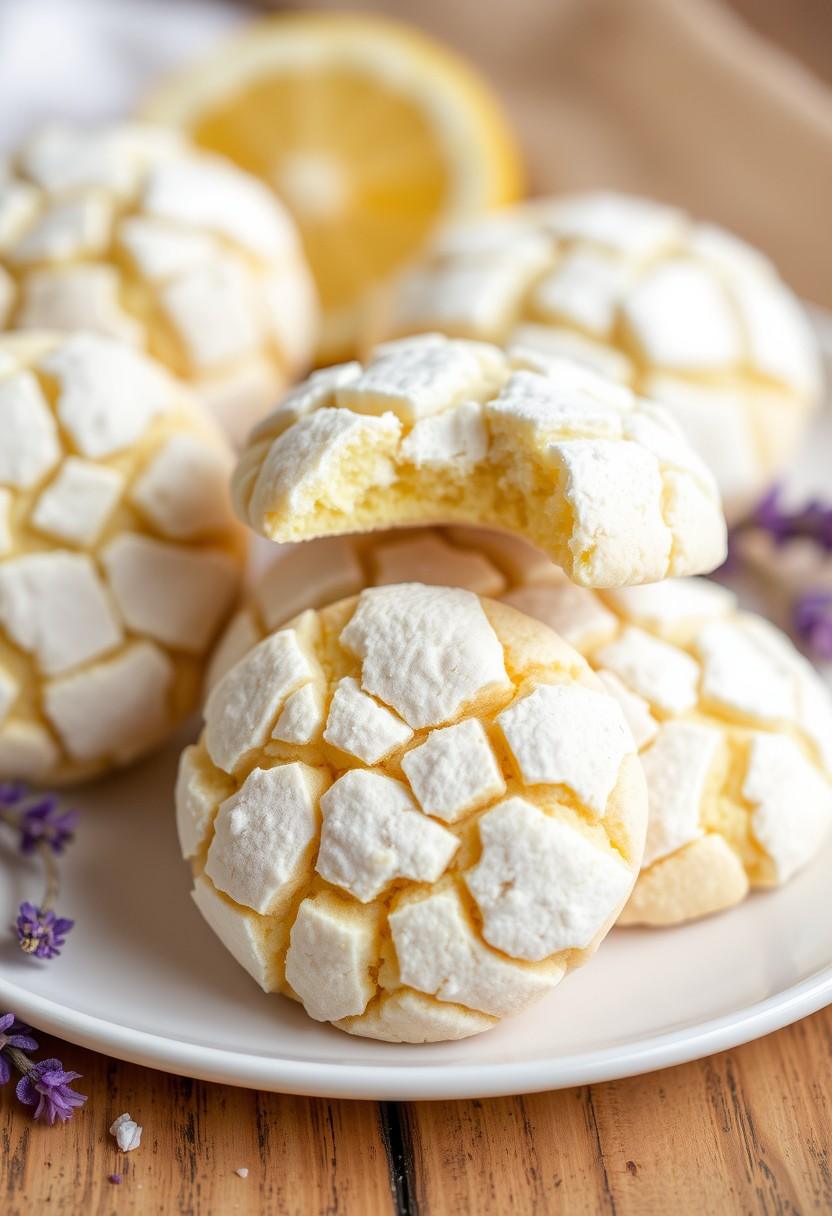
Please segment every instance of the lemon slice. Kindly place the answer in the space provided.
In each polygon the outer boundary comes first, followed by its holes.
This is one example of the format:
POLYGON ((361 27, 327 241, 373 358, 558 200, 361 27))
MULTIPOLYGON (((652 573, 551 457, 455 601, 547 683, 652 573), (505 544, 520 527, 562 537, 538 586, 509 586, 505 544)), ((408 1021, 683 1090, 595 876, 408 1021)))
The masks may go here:
POLYGON ((478 75, 456 55, 407 26, 376 17, 289 14, 265 19, 222 45, 212 56, 162 85, 143 110, 147 117, 186 128, 196 143, 223 154, 269 183, 294 212, 317 283, 325 316, 318 358, 325 363, 354 353, 370 298, 422 248, 439 224, 517 199, 523 187, 519 156, 501 107, 478 75))

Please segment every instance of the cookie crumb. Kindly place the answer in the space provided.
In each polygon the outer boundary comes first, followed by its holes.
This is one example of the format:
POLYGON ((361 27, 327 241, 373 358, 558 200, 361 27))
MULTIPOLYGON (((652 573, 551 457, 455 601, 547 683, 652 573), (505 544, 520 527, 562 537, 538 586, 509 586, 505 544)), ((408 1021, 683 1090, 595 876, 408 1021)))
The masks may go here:
POLYGON ((138 1125, 131 1117, 129 1113, 124 1113, 117 1117, 109 1129, 111 1134, 116 1138, 119 1148, 124 1152, 129 1152, 139 1147, 143 1130, 142 1126, 138 1125))

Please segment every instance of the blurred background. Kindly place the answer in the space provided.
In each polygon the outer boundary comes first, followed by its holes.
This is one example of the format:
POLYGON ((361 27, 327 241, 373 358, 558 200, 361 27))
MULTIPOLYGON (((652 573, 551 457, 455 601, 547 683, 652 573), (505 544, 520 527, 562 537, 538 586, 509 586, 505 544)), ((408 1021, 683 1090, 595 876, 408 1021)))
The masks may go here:
MULTIPOLYGON (((388 0, 360 8, 409 20, 462 52, 484 72, 503 102, 520 140, 532 193, 608 185, 683 204, 702 216, 722 223, 771 254, 787 279, 809 300, 832 307, 832 242, 828 237, 832 203, 832 4, 827 0, 420 0, 388 0)), ((157 78, 215 44, 230 29, 266 12, 307 6, 250 5, 222 0, 0 0, 0 148, 9 149, 35 122, 51 117, 116 116, 135 107, 157 78)), ((318 3, 309 8, 355 11, 355 5, 318 3)))

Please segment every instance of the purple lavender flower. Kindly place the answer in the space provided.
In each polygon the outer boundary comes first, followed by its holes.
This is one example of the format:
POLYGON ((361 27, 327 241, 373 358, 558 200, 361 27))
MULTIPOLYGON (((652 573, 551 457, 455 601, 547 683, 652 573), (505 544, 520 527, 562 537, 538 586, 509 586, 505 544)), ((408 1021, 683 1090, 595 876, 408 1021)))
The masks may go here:
POLYGON ((832 588, 820 588, 803 593, 796 601, 793 611, 794 626, 798 635, 822 658, 832 660, 832 588))
POLYGON ((58 798, 48 794, 22 811, 19 825, 21 833, 20 848, 24 854, 31 854, 41 842, 46 844, 57 856, 71 839, 78 820, 78 813, 73 810, 62 810, 58 798))
POLYGON ((769 534, 779 543, 785 539, 787 532, 787 517, 781 505, 781 488, 775 485, 763 498, 759 503, 754 513, 753 522, 769 534))
POLYGON ((28 788, 23 782, 0 782, 0 807, 8 808, 16 806, 28 796, 28 788))
POLYGON ((775 485, 761 501, 755 511, 752 522, 772 536, 778 545, 795 538, 809 538, 826 551, 832 551, 832 505, 819 499, 809 499, 799 510, 789 511, 782 505, 782 490, 775 485))
POLYGON ((37 1041, 31 1037, 31 1028, 17 1021, 13 1013, 0 1014, 0 1085, 7 1083, 10 1078, 10 1067, 9 1062, 2 1050, 8 1046, 26 1052, 36 1051, 38 1047, 37 1041))
POLYGON ((25 900, 20 906, 16 927, 19 944, 23 951, 42 959, 50 959, 58 956, 65 943, 66 934, 72 929, 75 921, 59 917, 50 909, 41 909, 25 900))
POLYGON ((16 1088, 16 1096, 25 1105, 37 1105, 32 1117, 36 1120, 44 1117, 51 1126, 57 1119, 65 1121, 72 1117, 73 1109, 82 1106, 88 1097, 71 1089, 70 1083, 82 1075, 72 1071, 65 1071, 58 1059, 48 1059, 31 1065, 20 1079, 16 1088))
POLYGON ((72 1090, 70 1083, 80 1077, 78 1073, 64 1070, 62 1064, 56 1058, 33 1063, 28 1054, 38 1049, 38 1044, 31 1035, 30 1028, 17 1021, 13 1013, 0 1014, 0 1084, 9 1080, 12 1064, 20 1075, 15 1093, 22 1104, 35 1107, 33 1119, 45 1118, 51 1126, 57 1119, 64 1121, 72 1117, 73 1110, 87 1102, 87 1097, 72 1090))

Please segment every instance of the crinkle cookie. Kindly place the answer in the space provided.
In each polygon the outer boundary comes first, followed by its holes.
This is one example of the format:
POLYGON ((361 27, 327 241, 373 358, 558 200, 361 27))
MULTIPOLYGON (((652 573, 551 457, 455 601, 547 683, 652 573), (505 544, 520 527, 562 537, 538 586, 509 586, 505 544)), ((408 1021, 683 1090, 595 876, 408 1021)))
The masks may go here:
POLYGON ((22 334, 0 335, 0 778, 25 778, 53 784, 81 779, 131 761, 167 735, 197 705, 207 652, 237 600, 246 548, 244 534, 231 511, 226 484, 233 459, 225 439, 187 392, 164 369, 130 347, 91 333, 64 337, 22 334))
POLYGON ((239 517, 272 540, 284 541, 418 523, 461 522, 492 524, 537 543, 579 584, 601 587, 626 585, 713 569, 725 556, 725 526, 715 482, 667 413, 570 360, 506 355, 493 345, 427 335, 381 346, 367 367, 352 362, 316 372, 254 430, 234 474, 232 490, 239 517))
POLYGON ((785 635, 759 616, 738 610, 732 592, 706 580, 679 580, 598 594, 570 584, 542 554, 506 536, 459 527, 446 534, 423 532, 367 538, 336 538, 298 547, 279 557, 258 584, 248 604, 232 620, 215 653, 208 677, 213 681, 289 614, 366 586, 410 579, 460 585, 501 600, 546 623, 589 660, 609 692, 618 698, 639 747, 650 794, 650 818, 642 873, 619 923, 668 925, 727 908, 743 899, 750 887, 782 884, 816 855, 832 830, 832 697, 826 685, 785 635))
POLYGON ((554 199, 497 213, 451 230, 428 259, 404 278, 385 316, 385 336, 437 330, 453 336, 522 345, 575 358, 670 409, 717 478, 729 518, 738 516, 790 461, 820 395, 821 375, 817 342, 802 306, 762 255, 718 227, 697 223, 675 208, 639 198, 603 193, 554 199))
POLYGON ((181 134, 148 125, 122 124, 91 128, 52 126, 37 133, 6 162, 0 161, 0 328, 87 329, 126 341, 152 354, 193 387, 231 435, 238 441, 309 361, 317 336, 317 308, 311 279, 290 214, 263 184, 220 157, 196 150, 181 134))
POLYGON ((629 895, 643 848, 646 812, 644 779, 622 711, 581 657, 543 624, 465 590, 412 583, 371 589, 320 611, 308 611, 263 639, 215 685, 207 702, 203 738, 183 754, 176 791, 181 850, 194 864, 194 900, 221 940, 264 989, 293 996, 313 1018, 363 1036, 412 1043, 457 1038, 480 1032, 543 996, 596 949, 629 895))

